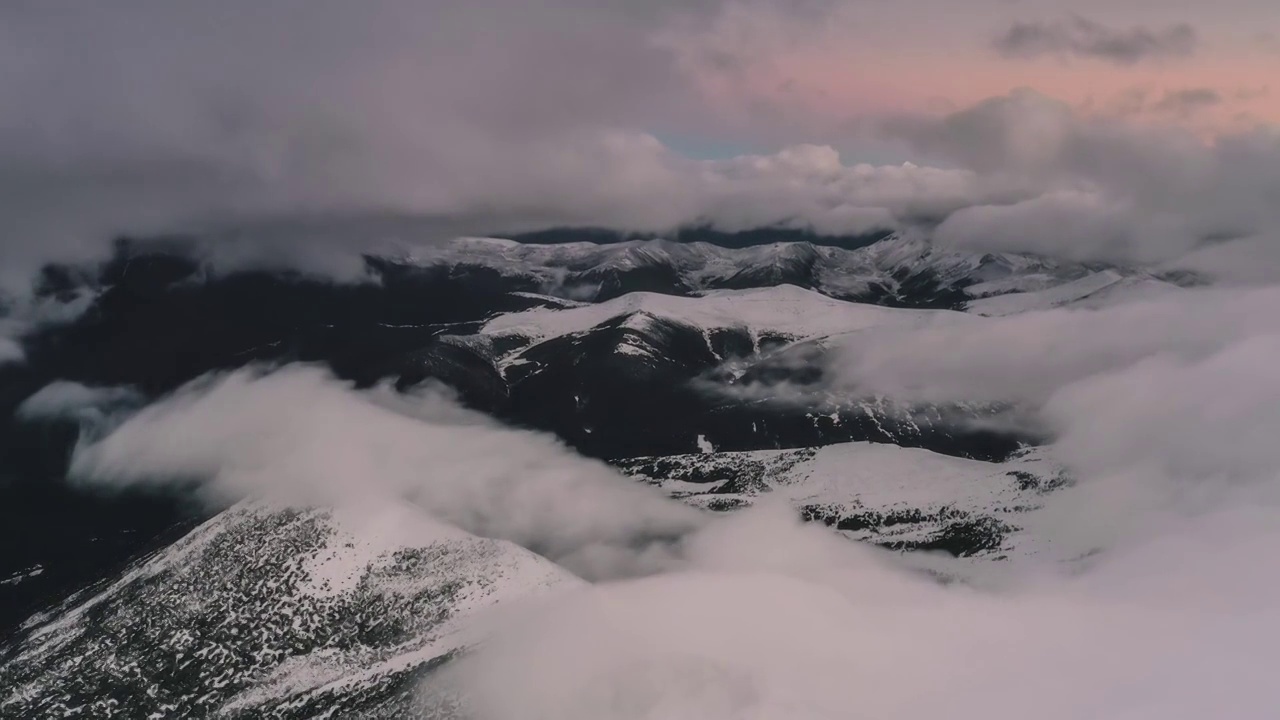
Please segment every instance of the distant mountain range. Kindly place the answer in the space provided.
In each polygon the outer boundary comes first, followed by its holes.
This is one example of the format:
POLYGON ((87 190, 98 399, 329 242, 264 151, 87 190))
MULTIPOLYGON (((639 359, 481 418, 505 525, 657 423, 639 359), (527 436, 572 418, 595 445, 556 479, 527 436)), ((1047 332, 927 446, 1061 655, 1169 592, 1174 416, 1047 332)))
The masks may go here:
POLYGON ((525 290, 589 301, 603 301, 641 290, 683 296, 718 289, 743 289, 790 285, 813 290, 836 299, 896 307, 961 309, 985 299, 1012 294, 1040 293, 1055 288, 1064 288, 1064 297, 1039 299, 1045 306, 1082 299, 1117 283, 1127 286, 1195 283, 1194 277, 1180 273, 1153 273, 1142 269, 1066 262, 1043 257, 1006 253, 973 254, 938 248, 924 236, 894 234, 852 249, 804 242, 780 242, 732 248, 701 242, 676 242, 662 239, 634 240, 604 244, 577 242, 542 245, 490 238, 464 238, 411 253, 402 261, 416 267, 452 268, 457 272, 482 268, 525 290))

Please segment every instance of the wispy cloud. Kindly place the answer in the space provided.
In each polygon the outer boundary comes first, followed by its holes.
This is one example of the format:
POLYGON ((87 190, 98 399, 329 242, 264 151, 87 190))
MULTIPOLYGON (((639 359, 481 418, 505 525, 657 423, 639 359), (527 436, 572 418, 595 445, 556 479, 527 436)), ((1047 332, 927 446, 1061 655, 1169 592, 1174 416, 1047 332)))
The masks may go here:
POLYGON ((1221 93, 1211 88, 1188 88, 1168 91, 1151 108, 1157 112, 1180 116, 1185 116, 1207 108, 1215 107, 1225 101, 1221 93))
POLYGON ((994 49, 1007 57, 1018 58, 1033 58, 1045 56, 1068 56, 1090 58, 1122 65, 1130 65, 1149 60, 1188 57, 1194 54, 1198 41, 1197 33, 1191 25, 1182 23, 1154 29, 1146 27, 1112 28, 1082 16, 1073 16, 1065 20, 1029 22, 1015 22, 993 42, 994 49))

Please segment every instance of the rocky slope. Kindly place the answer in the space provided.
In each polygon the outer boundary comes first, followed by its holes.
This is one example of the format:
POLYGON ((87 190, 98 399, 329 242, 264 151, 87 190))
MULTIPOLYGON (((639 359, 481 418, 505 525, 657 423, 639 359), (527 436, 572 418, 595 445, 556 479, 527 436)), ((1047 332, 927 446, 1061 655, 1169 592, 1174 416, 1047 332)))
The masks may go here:
POLYGON ((528 597, 580 582, 554 564, 510 543, 475 537, 435 521, 409 505, 375 504, 337 510, 304 510, 249 503, 233 507, 110 582, 26 623, 22 642, 9 647, 0 668, 0 716, 20 718, 55 717, 184 718, 193 717, 309 717, 399 718, 418 701, 417 684, 467 643, 468 621, 486 608, 511 598, 528 597))
POLYGON ((899 551, 930 550, 967 558, 1004 559, 1015 553, 1038 553, 1033 540, 1020 536, 1019 517, 1038 509, 1045 495, 1071 483, 1069 473, 1044 449, 1024 449, 1002 464, 946 456, 924 450, 877 443, 845 443, 816 448, 771 451, 713 452, 673 456, 630 458, 618 464, 629 475, 661 487, 673 497, 705 509, 723 512, 748 506, 763 498, 785 499, 808 521, 822 522, 852 539, 899 551))

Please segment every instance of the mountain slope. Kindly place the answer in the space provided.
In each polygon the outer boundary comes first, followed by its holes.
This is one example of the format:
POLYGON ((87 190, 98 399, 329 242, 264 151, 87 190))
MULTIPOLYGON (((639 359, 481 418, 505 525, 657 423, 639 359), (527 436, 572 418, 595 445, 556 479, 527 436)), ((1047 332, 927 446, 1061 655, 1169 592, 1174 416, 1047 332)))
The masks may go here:
POLYGON ((808 520, 827 524, 850 538, 897 550, 937 550, 959 557, 1001 559, 1013 553, 1036 553, 1034 542, 1019 535, 1019 516, 1038 508, 1044 495, 1069 483, 1069 475, 1044 449, 1026 450, 1004 462, 994 463, 946 456, 924 450, 872 443, 848 443, 794 450, 708 453, 630 459, 617 463, 624 472, 660 487, 672 496, 699 507, 719 511, 739 509, 766 497, 785 499, 808 520))
POLYGON ((412 701, 417 680, 463 645, 468 620, 476 613, 505 599, 530 596, 580 581, 548 561, 509 543, 478 538, 430 519, 412 506, 378 502, 341 510, 303 510, 259 504, 239 504, 133 568, 92 596, 73 599, 59 612, 27 623, 27 635, 0 667, 0 713, 8 717, 166 717, 316 717, 341 711, 344 717, 402 717, 412 701))
POLYGON ((793 340, 862 329, 879 325, 910 325, 947 319, 949 314, 938 311, 894 309, 836 300, 794 285, 778 284, 741 290, 711 291, 699 297, 685 297, 639 292, 608 301, 566 309, 545 308, 499 315, 484 324, 480 333, 498 336, 519 336, 535 340, 586 330, 612 318, 641 313, 700 328, 705 333, 730 329, 740 329, 762 336, 793 340))
MULTIPOLYGON (((299 509, 258 502, 237 504, 111 582, 27 623, 23 641, 9 647, 0 669, 0 714, 17 717, 220 717, 343 718, 463 717, 448 683, 432 684, 433 673, 485 636, 476 621, 488 607, 576 587, 579 579, 544 559, 509 543, 479 538, 432 520, 412 505, 377 500, 339 509, 299 509)), ((720 511, 744 507, 768 496, 784 499, 806 520, 826 524, 849 538, 900 551, 940 551, 975 563, 1042 551, 1020 532, 1020 518, 1037 510, 1045 495, 1070 480, 1044 451, 1029 451, 1001 464, 946 457, 922 450, 855 442, 821 448, 636 458, 620 463, 625 472, 699 508, 720 511)), ((944 572, 947 566, 922 560, 922 567, 944 572)))
POLYGON ((879 327, 901 328, 975 321, 971 316, 951 311, 896 309, 840 301, 792 285, 740 291, 714 291, 692 299, 639 292, 598 304, 562 309, 542 309, 496 316, 474 336, 442 336, 441 343, 465 347, 468 361, 478 366, 469 375, 500 373, 509 389, 500 415, 527 425, 552 430, 584 453, 605 458, 692 452, 704 441, 724 450, 803 447, 859 440, 897 443, 966 456, 997 459, 1016 449, 1023 438, 979 428, 963 420, 993 413, 993 408, 961 406, 910 406, 868 392, 799 403, 790 400, 789 389, 819 382, 830 360, 821 354, 825 340, 879 327))
POLYGON ((10 546, 37 545, 39 550, 0 558, 0 634, 43 603, 107 572, 199 519, 172 498, 100 493, 64 483, 68 453, 83 428, 77 420, 33 423, 14 414, 29 397, 57 380, 131 392, 145 403, 205 373, 251 364, 320 363, 362 386, 391 378, 401 390, 429 380, 452 386, 465 404, 521 426, 550 430, 583 453, 607 459, 692 452, 705 444, 722 451, 815 447, 854 440, 927 448, 961 457, 1000 460, 1037 437, 977 430, 965 421, 1000 409, 969 405, 912 407, 868 389, 832 393, 825 386, 839 349, 862 330, 978 320, 974 314, 1005 314, 1046 307, 1092 306, 1134 292, 1173 292, 1185 280, 1130 269, 1083 265, 1013 254, 976 255, 939 248, 921 237, 896 235, 844 248, 789 241, 735 248, 660 240, 540 245, 474 237, 425 245, 402 257, 366 257, 364 282, 336 282, 297 273, 249 269, 221 270, 182 244, 121 243, 116 255, 100 267, 47 267, 38 284, 39 297, 74 308, 52 323, 33 325, 20 336, 27 363, 0 366, 0 513, 10 546), (68 510, 52 518, 46 509, 55 504, 68 510))

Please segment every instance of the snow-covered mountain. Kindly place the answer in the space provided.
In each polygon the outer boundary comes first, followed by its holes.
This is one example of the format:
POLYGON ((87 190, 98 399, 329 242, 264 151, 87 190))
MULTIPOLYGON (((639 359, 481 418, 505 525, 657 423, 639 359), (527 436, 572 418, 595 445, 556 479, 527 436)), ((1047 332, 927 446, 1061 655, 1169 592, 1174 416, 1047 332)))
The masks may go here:
POLYGON ((879 396, 807 398, 802 405, 738 392, 744 382, 764 388, 821 380, 828 339, 871 328, 970 321, 973 314, 1005 314, 1038 308, 1095 304, 1124 293, 1173 292, 1188 280, 1134 269, 1089 266, 1023 255, 975 255, 937 248, 922 238, 894 235, 855 249, 788 242, 734 248, 659 240, 541 245, 475 237, 427 245, 401 257, 366 259, 372 282, 338 283, 299 274, 210 267, 196 250, 171 243, 123 243, 101 267, 48 266, 37 285, 40 302, 67 308, 57 323, 33 326, 21 339, 27 363, 0 366, 0 467, 13 479, 6 494, 13 545, 31 547, 0 570, 0 607, 14 620, 96 574, 114 572, 120 558, 147 548, 183 512, 169 497, 92 498, 62 483, 67 449, 80 432, 76 419, 21 420, 13 414, 27 398, 54 381, 123 388, 144 399, 157 397, 206 372, 254 363, 319 362, 361 385, 391 377, 403 388, 431 378, 453 387, 466 403, 510 422, 552 431, 583 452, 606 459, 695 452, 702 440, 723 451, 795 448, 865 440, 924 447, 954 455, 999 460, 1029 438, 960 430, 945 418, 991 412, 990 408, 909 408, 879 396), (77 522, 65 527, 41 519, 52 505, 77 509, 77 522))
POLYGON ((450 387, 463 403, 509 424, 553 433, 569 446, 707 512, 732 511, 769 497, 784 499, 803 518, 854 539, 899 552, 934 551, 983 563, 1045 551, 1022 531, 1024 517, 1070 478, 1033 431, 985 421, 1006 409, 980 403, 921 404, 868 388, 834 390, 827 379, 842 350, 896 330, 990 322, 982 317, 1061 307, 1094 307, 1123 298, 1177 291, 1194 278, 1008 254, 975 255, 939 248, 919 237, 894 235, 855 249, 789 242, 739 248, 661 240, 543 245, 467 237, 394 257, 366 258, 370 282, 346 283, 264 270, 219 271, 194 254, 129 245, 101 268, 47 268, 38 293, 84 311, 29 330, 21 339, 28 362, 0 366, 0 503, 6 544, 33 548, 0 567, 1 632, 11 630, 0 653, 0 715, 18 717, 262 717, 393 717, 434 712, 412 688, 472 642, 469 620, 491 605, 579 584, 583 581, 528 549, 445 526, 408 504, 331 509, 243 503, 210 518, 164 493, 105 495, 65 482, 70 448, 120 407, 24 416, 17 408, 54 382, 112 391, 77 393, 145 403, 211 371, 256 364, 321 363, 362 388, 388 379, 402 391, 432 380, 450 387), (50 507, 83 509, 76 522, 49 522, 50 507))
POLYGON ((1034 539, 1019 537, 1019 516, 1037 510, 1044 495, 1071 483, 1070 474, 1043 448, 1027 448, 1001 464, 953 457, 919 449, 880 443, 846 443, 814 448, 736 452, 711 452, 673 456, 630 458, 618 464, 624 472, 660 487, 673 496, 696 506, 720 512, 743 508, 763 497, 784 498, 808 520, 822 522, 853 539, 896 550, 934 550, 960 557, 1003 559, 1012 554, 1038 552, 1034 539))
POLYGON ((613 300, 564 308, 541 308, 499 315, 484 324, 480 333, 496 336, 517 336, 538 340, 584 331, 617 317, 638 315, 682 323, 697 328, 709 337, 716 332, 740 329, 764 338, 797 340, 884 325, 917 324, 952 317, 948 312, 898 309, 840 301, 791 284, 779 283, 739 290, 713 290, 696 297, 685 297, 646 292, 635 292, 613 300))
MULTIPOLYGON (((491 608, 581 586, 582 581, 549 561, 508 542, 480 538, 434 520, 412 504, 374 500, 338 509, 300 508, 246 501, 221 513, 180 540, 129 567, 122 575, 29 620, 0 668, 0 711, 12 717, 314 717, 397 718, 412 713, 428 717, 463 717, 461 699, 447 682, 432 683, 433 674, 486 637, 474 622, 491 608)), ((853 443, 816 448, 633 458, 620 463, 621 470, 686 502, 714 513, 735 510, 766 496, 785 498, 803 518, 826 525, 849 538, 901 552, 936 551, 975 561, 991 561, 1044 550, 1020 534, 1020 517, 1037 510, 1045 495, 1070 481, 1066 472, 1043 450, 1028 450, 1002 464, 968 460, 884 444, 853 443)))
POLYGON ((1123 278, 1158 286, 1173 285, 1191 280, 1181 275, 1152 273, 1145 270, 1068 262, 1045 257, 1008 253, 977 254, 940 248, 923 235, 895 234, 855 250, 800 242, 782 242, 742 248, 728 248, 701 242, 677 243, 662 239, 636 240, 610 244, 584 242, 538 245, 493 238, 464 238, 407 252, 402 261, 418 267, 482 267, 510 280, 537 285, 539 291, 554 295, 594 301, 609 300, 630 292, 647 291, 680 296, 718 289, 742 289, 794 284, 836 298, 885 306, 964 309, 972 300, 1014 293, 1034 293, 1065 284, 1123 278))
POLYGON ((245 717, 403 718, 416 699, 416 683, 468 643, 468 621, 486 608, 512 598, 526 598, 581 582, 549 561, 510 543, 476 537, 434 520, 410 505, 374 503, 338 510, 299 509, 251 503, 230 508, 119 577, 27 622, 22 640, 0 666, 0 715, 7 717, 111 717, 128 718, 245 717))
POLYGON ((903 328, 974 321, 973 317, 956 311, 889 308, 841 301, 791 285, 736 291, 711 291, 697 298, 638 293, 599 303, 565 308, 545 308, 496 316, 470 335, 444 334, 405 363, 402 378, 412 382, 433 376, 452 382, 465 397, 482 398, 492 412, 520 423, 552 430, 584 453, 604 458, 694 452, 701 438, 724 451, 798 447, 867 440, 924 447, 968 457, 998 459, 1015 450, 1023 439, 965 425, 960 419, 994 414, 996 407, 910 406, 873 393, 791 402, 785 394, 764 398, 740 381, 767 376, 776 383, 816 383, 827 361, 803 355, 825 340, 879 327, 903 328))

